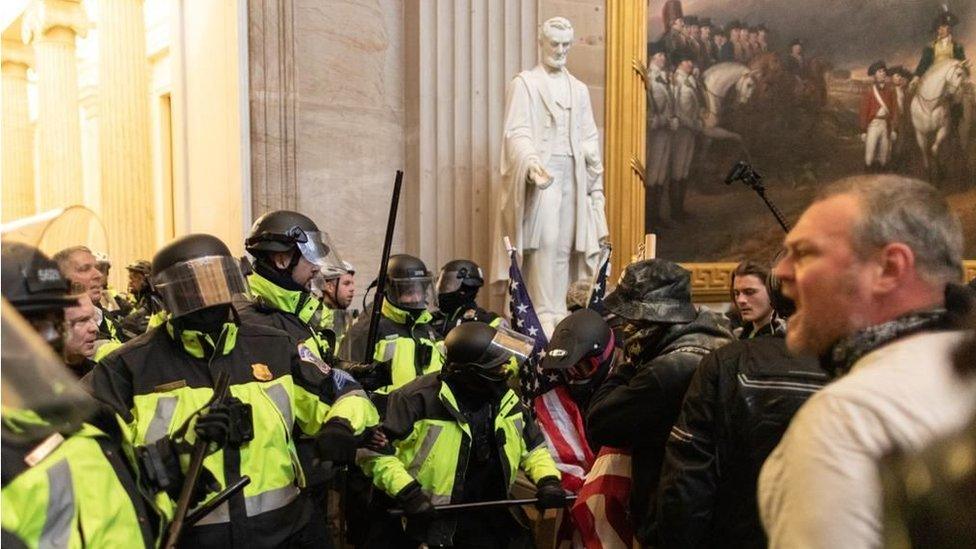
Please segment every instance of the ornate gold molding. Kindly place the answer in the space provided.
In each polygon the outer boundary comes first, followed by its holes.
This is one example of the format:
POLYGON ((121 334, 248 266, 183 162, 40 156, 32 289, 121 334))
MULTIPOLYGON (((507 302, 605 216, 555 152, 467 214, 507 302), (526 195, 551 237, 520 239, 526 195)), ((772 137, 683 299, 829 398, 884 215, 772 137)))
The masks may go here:
MULTIPOLYGON (((725 302, 729 301, 729 293, 731 274, 737 263, 733 262, 725 262, 721 263, 683 263, 682 266, 691 271, 691 278, 693 297, 694 301, 704 303, 725 302)), ((964 264, 964 282, 976 278, 976 260, 966 260, 964 264)))
POLYGON ((644 228, 643 169, 645 154, 645 87, 641 73, 646 63, 646 2, 631 0, 606 0, 606 75, 604 178, 610 239, 614 244, 613 271, 620 272, 634 254, 643 239, 644 228))

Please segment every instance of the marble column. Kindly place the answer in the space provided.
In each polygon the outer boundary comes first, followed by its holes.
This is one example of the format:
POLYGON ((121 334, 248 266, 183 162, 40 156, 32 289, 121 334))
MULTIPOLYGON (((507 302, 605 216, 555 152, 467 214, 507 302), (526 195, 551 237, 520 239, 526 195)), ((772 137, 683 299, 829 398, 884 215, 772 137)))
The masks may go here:
POLYGON ((87 34, 89 22, 80 0, 36 0, 25 15, 23 26, 23 42, 34 45, 35 67, 38 77, 38 118, 37 123, 39 188, 37 208, 43 210, 81 203, 83 199, 80 126, 78 106, 78 82, 75 38, 87 34))
POLYGON ((297 158, 296 153, 297 93, 295 49, 295 28, 293 0, 270 2, 263 0, 248 0, 249 97, 251 156, 252 215, 256 217, 275 209, 298 209, 297 158))
POLYGON ((99 0, 98 61, 99 78, 98 89, 99 169, 101 184, 101 215, 107 231, 112 255, 117 266, 150 256, 154 243, 153 196, 151 169, 148 64, 146 53, 146 35, 142 0, 99 0))
POLYGON ((0 187, 2 187, 2 213, 0 219, 5 222, 35 213, 33 158, 33 130, 29 119, 27 85, 27 70, 33 61, 31 49, 20 42, 4 39, 0 51, 0 69, 2 69, 2 90, 0 96, 2 103, 2 115, 0 115, 0 127, 2 127, 2 175, 0 175, 0 187))
MULTIPOLYGON (((434 272, 451 259, 462 257, 472 259, 488 271, 492 246, 491 229, 501 184, 499 171, 506 85, 518 72, 536 65, 537 55, 538 0, 461 0, 446 2, 407 0, 404 4, 405 50, 406 170, 406 196, 400 210, 405 210, 407 250, 420 256, 434 272)), ((482 293, 481 300, 500 311, 504 302, 500 287, 482 293)))

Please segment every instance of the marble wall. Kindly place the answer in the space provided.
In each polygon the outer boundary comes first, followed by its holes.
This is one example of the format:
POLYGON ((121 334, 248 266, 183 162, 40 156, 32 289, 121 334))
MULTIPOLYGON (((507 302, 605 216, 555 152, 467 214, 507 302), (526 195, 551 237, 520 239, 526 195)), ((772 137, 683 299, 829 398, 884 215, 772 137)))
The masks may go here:
MULTIPOLYGON (((356 2, 333 0, 294 0, 295 54, 298 99, 296 144, 297 152, 298 208, 312 217, 335 239, 343 257, 357 268, 357 283, 362 291, 375 275, 382 246, 395 170, 404 168, 404 43, 403 4, 401 0, 376 0, 356 2)), ((402 200, 393 252, 404 251, 407 217, 402 200)))

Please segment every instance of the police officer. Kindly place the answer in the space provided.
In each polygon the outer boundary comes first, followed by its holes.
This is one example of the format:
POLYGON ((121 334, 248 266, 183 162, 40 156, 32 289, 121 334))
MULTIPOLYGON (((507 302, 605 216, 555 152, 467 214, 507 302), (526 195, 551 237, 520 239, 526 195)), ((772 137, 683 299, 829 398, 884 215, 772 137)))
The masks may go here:
POLYGON ((345 271, 328 236, 307 216, 293 211, 279 210, 265 214, 255 221, 245 242, 245 250, 254 257, 253 271, 247 278, 255 302, 242 305, 241 314, 245 319, 270 325, 287 332, 299 341, 318 358, 328 361, 334 352, 334 335, 322 335, 321 330, 322 303, 310 291, 311 282, 317 276, 331 276, 345 271))
POLYGON ((122 330, 126 337, 131 339, 164 322, 166 317, 162 304, 153 292, 149 281, 151 276, 151 263, 146 260, 139 260, 126 267, 129 276, 128 287, 128 294, 133 302, 132 310, 122 320, 122 330))
POLYGON ((541 432, 516 395, 507 385, 510 359, 524 360, 532 350, 532 340, 504 327, 494 328, 480 322, 467 322, 453 329, 445 341, 447 358, 443 372, 424 375, 390 394, 388 413, 382 428, 391 445, 361 451, 358 462, 380 490, 395 500, 409 518, 406 532, 399 531, 398 523, 375 521, 373 542, 405 537, 435 547, 511 547, 531 545, 529 533, 514 519, 508 508, 494 508, 455 514, 434 514, 434 505, 507 499, 519 468, 536 484, 540 508, 562 507, 566 501, 559 475, 541 432))
POLYGON ((153 260, 153 285, 171 315, 165 324, 138 337, 103 360, 90 375, 94 395, 109 406, 127 426, 126 434, 134 445, 149 445, 169 434, 177 435, 193 422, 198 410, 211 408, 214 381, 222 371, 230 374, 229 396, 220 411, 231 419, 225 448, 207 456, 203 466, 224 487, 248 475, 250 484, 192 527, 180 539, 187 546, 276 546, 303 543, 311 509, 307 499, 298 493, 304 482, 303 468, 295 456, 294 432, 316 435, 322 461, 350 461, 355 452, 356 437, 377 420, 374 409, 365 405, 360 387, 344 372, 302 359, 305 347, 278 329, 241 321, 232 303, 248 290, 238 262, 223 242, 211 235, 195 234, 175 240, 157 252, 153 260))
POLYGON ((33 246, 22 243, 4 242, 2 248, 2 383, 4 390, 2 433, 2 545, 11 547, 64 546, 154 546, 159 523, 138 492, 132 467, 121 450, 119 439, 87 422, 96 406, 51 350, 61 351, 64 334, 64 307, 78 305, 77 298, 69 294, 67 281, 61 276, 57 264, 33 246))
POLYGON ((483 272, 477 264, 472 261, 464 259, 456 259, 445 264, 441 269, 436 288, 437 293, 438 309, 432 322, 442 337, 446 337, 450 330, 464 322, 477 321, 486 323, 494 327, 499 325, 504 321, 499 315, 481 308, 476 302, 477 293, 484 284, 483 272))
MULTIPOLYGON (((293 211, 279 210, 267 213, 256 220, 245 242, 246 251, 254 257, 253 272, 247 277, 254 300, 240 303, 239 311, 243 320, 283 330, 304 345, 299 350, 305 360, 317 363, 325 369, 338 365, 333 356, 335 336, 329 329, 323 329, 322 313, 328 309, 309 291, 313 279, 319 276, 339 276, 345 269, 327 235, 307 216, 293 211)), ((320 546, 331 543, 325 516, 328 505, 328 483, 332 476, 332 468, 320 463, 315 440, 299 436, 297 447, 306 476, 308 493, 315 511, 309 531, 320 546)), ((356 399, 357 407, 350 410, 357 416, 374 416, 377 412, 366 398, 356 399)), ((347 419, 354 422, 355 416, 347 419)))
MULTIPOLYGON (((341 342, 354 317, 350 313, 349 308, 355 293, 355 267, 347 261, 342 261, 343 272, 333 274, 329 276, 317 276, 312 283, 312 291, 322 300, 321 325, 320 329, 334 335, 336 342, 341 342)), ((339 343, 335 343, 338 348, 339 343)))
POLYGON ((433 318, 427 307, 433 305, 432 276, 421 259, 406 254, 397 254, 390 257, 387 267, 387 281, 386 296, 383 302, 375 349, 365 350, 370 318, 368 314, 361 315, 342 342, 340 357, 358 363, 371 359, 375 363, 352 372, 368 391, 374 391, 374 400, 383 413, 386 394, 422 375, 441 370, 443 359, 439 335, 430 324, 433 318))

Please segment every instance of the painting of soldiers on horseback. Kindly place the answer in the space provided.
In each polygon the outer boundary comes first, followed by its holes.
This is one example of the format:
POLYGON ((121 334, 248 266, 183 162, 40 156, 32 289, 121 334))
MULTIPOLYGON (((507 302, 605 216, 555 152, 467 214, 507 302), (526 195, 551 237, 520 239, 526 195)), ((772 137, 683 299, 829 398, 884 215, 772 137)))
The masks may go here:
MULTIPOLYGON (((785 0, 775 3, 758 0, 649 0, 648 42, 646 75, 647 122, 645 186, 645 230, 659 235, 658 253, 677 261, 739 261, 749 257, 774 256, 780 237, 775 220, 747 187, 723 184, 729 167, 742 159, 763 175, 770 198, 794 219, 826 182, 848 175, 870 172, 898 173, 928 180, 942 190, 962 218, 966 235, 976 231, 976 94, 971 56, 976 46, 976 3, 968 1, 867 0, 844 4, 823 0, 785 0)), ((966 255, 976 255, 973 238, 966 255)))

